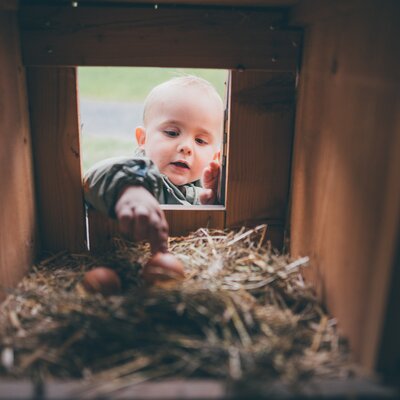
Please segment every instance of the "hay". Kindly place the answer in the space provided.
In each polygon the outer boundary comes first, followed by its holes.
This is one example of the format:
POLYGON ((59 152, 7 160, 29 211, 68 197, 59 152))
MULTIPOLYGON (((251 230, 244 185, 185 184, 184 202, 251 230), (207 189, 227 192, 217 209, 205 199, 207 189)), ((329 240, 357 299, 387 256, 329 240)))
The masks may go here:
POLYGON ((301 270, 307 264, 308 258, 290 260, 288 256, 280 255, 264 243, 267 226, 263 225, 252 229, 243 228, 238 232, 201 229, 186 237, 169 238, 169 248, 184 264, 187 278, 182 283, 166 289, 146 287, 140 276, 141 265, 150 257, 148 244, 133 244, 115 238, 113 251, 98 257, 86 254, 57 254, 38 263, 2 305, 0 312, 0 330, 1 374, 9 376, 84 378, 88 381, 88 390, 98 393, 109 393, 137 382, 168 377, 203 377, 234 380, 260 379, 296 383, 313 376, 339 378, 352 373, 345 347, 336 330, 336 321, 328 316, 320 306, 312 289, 303 280, 301 270), (122 294, 105 298, 99 294, 90 295, 83 291, 80 283, 85 272, 97 265, 106 265, 118 273, 123 283, 122 294))

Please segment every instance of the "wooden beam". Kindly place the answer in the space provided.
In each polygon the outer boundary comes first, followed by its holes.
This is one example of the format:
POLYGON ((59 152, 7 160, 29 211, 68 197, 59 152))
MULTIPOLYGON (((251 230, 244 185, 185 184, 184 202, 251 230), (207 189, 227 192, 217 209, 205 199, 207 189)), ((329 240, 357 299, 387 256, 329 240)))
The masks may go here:
POLYGON ((287 211, 293 130, 293 116, 295 93, 295 73, 245 72, 232 72, 231 91, 230 130, 228 137, 228 149, 226 211, 226 226, 231 227, 274 219, 274 226, 280 226, 281 232, 280 241, 274 243, 277 247, 282 247, 283 228, 285 224, 287 211))
POLYGON ((80 7, 74 8, 65 6, 37 7, 23 7, 20 13, 23 55, 24 65, 83 66, 139 66, 184 67, 240 69, 260 69, 278 71, 295 70, 299 52, 300 33, 296 30, 285 28, 286 13, 281 11, 228 9, 205 9, 172 7, 156 9, 152 7, 80 7))
POLYGON ((0 140, 0 225, 0 300, 4 298, 6 294, 5 289, 14 287, 29 269, 36 254, 37 234, 36 227, 33 168, 28 108, 26 92, 25 73, 21 61, 17 14, 10 11, 0 11, 0 140))
POLYGON ((81 169, 79 127, 75 68, 29 68, 28 73, 30 109, 36 179, 36 188, 42 245, 42 250, 55 252, 66 249, 72 251, 78 251, 85 250, 85 228, 84 211, 81 181, 81 169))
MULTIPOLYGON (((134 381, 118 391, 118 397, 113 393, 113 398, 138 400, 149 399, 191 399, 226 400, 234 398, 241 398, 289 400, 308 399, 312 400, 325 399, 346 399, 350 398, 365 399, 380 399, 393 400, 398 399, 399 393, 396 389, 383 386, 371 378, 362 377, 327 379, 310 378, 297 387, 270 377, 264 380, 259 380, 252 382, 244 381, 228 383, 224 380, 193 378, 170 378, 138 383, 134 381)), ((48 379, 43 384, 45 395, 44 399, 61 400, 73 398, 86 394, 88 385, 85 380, 73 379, 48 379)), ((38 394, 34 384, 31 380, 22 380, 0 379, 0 399, 4 400, 17 399, 26 399, 35 398, 38 394)))
MULTIPOLYGON (((171 5, 200 6, 210 5, 217 6, 227 6, 250 7, 288 7, 298 3, 301 0, 159 0, 156 2, 153 0, 79 0, 79 6, 88 4, 105 5, 119 5, 123 4, 127 5, 129 4, 133 5, 140 4, 149 4, 154 7, 156 3, 160 8, 160 5, 171 5)), ((47 0, 49 3, 55 0, 47 0)), ((29 1, 24 0, 28 3, 29 1)))

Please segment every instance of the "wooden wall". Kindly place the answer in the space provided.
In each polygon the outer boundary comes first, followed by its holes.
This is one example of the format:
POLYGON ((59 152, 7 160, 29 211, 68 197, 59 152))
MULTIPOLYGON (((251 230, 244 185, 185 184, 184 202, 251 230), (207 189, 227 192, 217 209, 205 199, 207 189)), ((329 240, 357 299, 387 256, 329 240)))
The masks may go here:
POLYGON ((27 70, 34 161, 36 190, 38 202, 38 214, 40 222, 40 235, 43 250, 54 252, 65 250, 74 251, 82 251, 86 249, 85 241, 86 237, 84 206, 82 193, 81 174, 80 139, 76 74, 76 68, 59 68, 31 67, 27 70))
POLYGON ((400 350, 398 337, 400 316, 399 311, 399 262, 398 258, 400 210, 400 40, 400 2, 388 0, 380 2, 375 1, 325 2, 305 1, 293 14, 295 22, 306 25, 296 123, 293 171, 291 229, 291 248, 293 255, 310 255, 313 264, 308 277, 313 280, 330 311, 339 321, 340 328, 348 336, 356 358, 369 368, 391 369, 400 366, 400 350))
POLYGON ((282 248, 284 227, 286 222, 289 193, 289 186, 291 155, 293 140, 293 116, 295 100, 295 68, 284 73, 265 71, 232 71, 230 94, 230 131, 228 142, 227 188, 226 199, 226 227, 234 227, 257 224, 264 222, 268 224, 269 238, 276 247, 282 248))
POLYGON ((33 179, 33 172, 31 156, 31 143, 29 127, 28 109, 26 97, 24 70, 21 64, 19 36, 16 12, 11 10, 2 11, 0 6, 0 200, 0 298, 5 298, 5 288, 13 287, 26 272, 31 264, 35 254, 36 239, 35 228, 36 224, 33 179))

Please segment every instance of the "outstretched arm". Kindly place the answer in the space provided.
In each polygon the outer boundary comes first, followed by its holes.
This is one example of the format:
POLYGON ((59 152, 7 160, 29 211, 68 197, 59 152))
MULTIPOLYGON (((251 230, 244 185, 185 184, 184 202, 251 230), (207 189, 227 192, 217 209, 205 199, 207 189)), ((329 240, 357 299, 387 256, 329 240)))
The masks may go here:
POLYGON ((113 218, 117 218, 119 222, 121 233, 133 235, 135 240, 149 240, 153 252, 166 251, 168 234, 168 226, 157 199, 162 186, 162 181, 158 169, 148 158, 136 158, 120 157, 102 161, 90 169, 85 175, 83 184, 86 202, 97 210, 113 218))

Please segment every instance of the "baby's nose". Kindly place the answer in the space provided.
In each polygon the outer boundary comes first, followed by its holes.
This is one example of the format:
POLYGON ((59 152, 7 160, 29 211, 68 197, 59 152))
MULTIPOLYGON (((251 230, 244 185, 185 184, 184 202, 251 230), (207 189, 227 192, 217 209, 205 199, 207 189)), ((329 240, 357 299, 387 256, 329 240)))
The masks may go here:
POLYGON ((179 153, 183 153, 185 155, 191 155, 192 153, 192 148, 186 143, 182 143, 184 144, 179 145, 178 150, 179 153))

